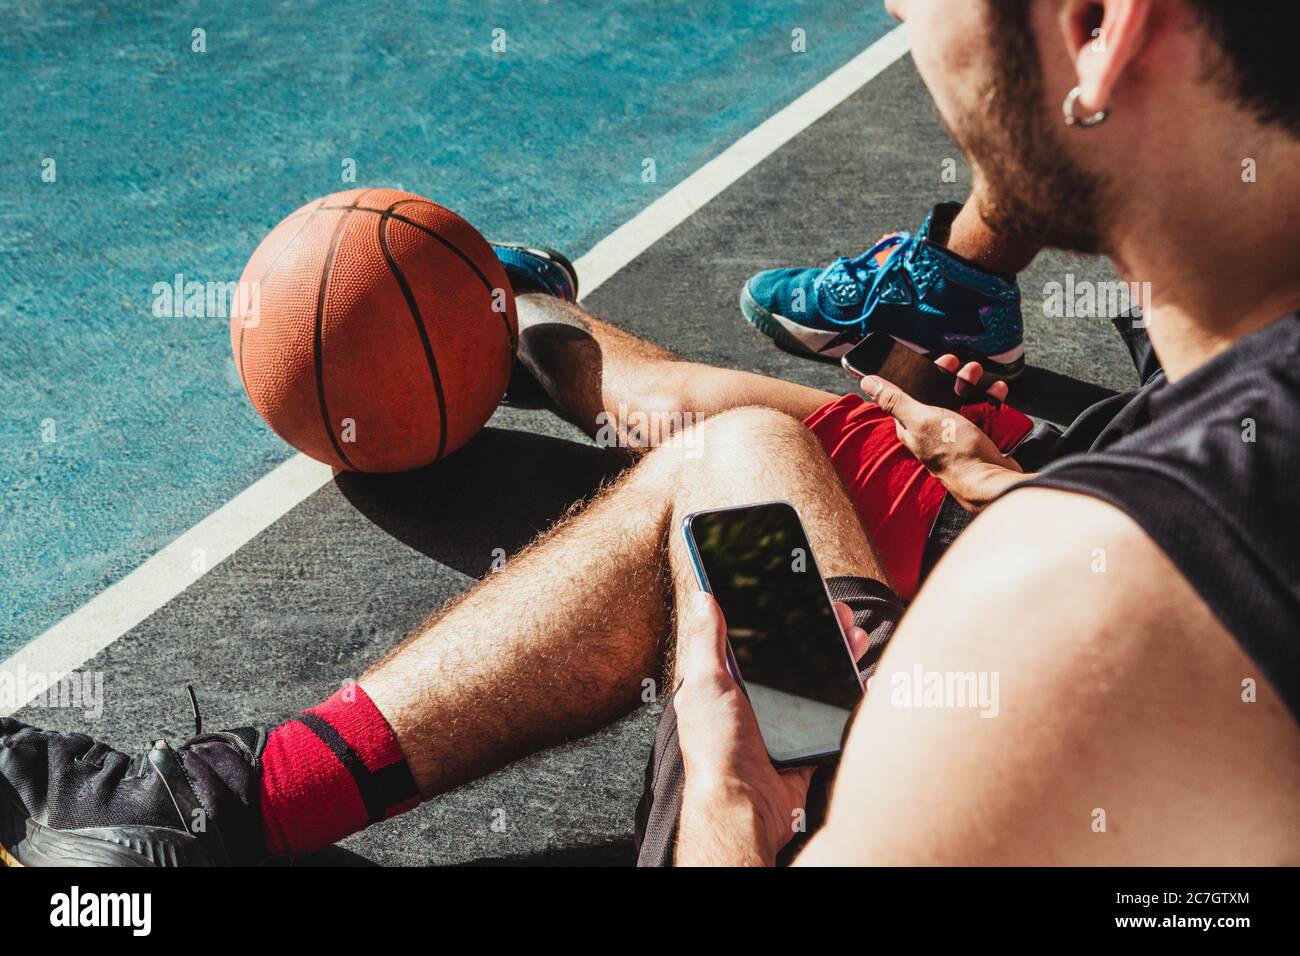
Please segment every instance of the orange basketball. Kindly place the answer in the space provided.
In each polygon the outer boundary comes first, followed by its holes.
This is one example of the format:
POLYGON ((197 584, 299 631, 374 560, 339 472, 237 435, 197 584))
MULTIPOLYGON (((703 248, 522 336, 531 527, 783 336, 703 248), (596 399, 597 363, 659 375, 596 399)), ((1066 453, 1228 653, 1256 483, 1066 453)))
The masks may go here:
POLYGON ((389 189, 359 189, 336 193, 306 204, 279 223, 255 250, 244 271, 231 320, 231 339, 237 370, 254 407, 276 433, 300 451, 331 466, 362 472, 388 472, 421 467, 459 448, 484 425, 505 392, 514 359, 518 320, 505 272, 483 237, 457 214, 420 196, 389 189))

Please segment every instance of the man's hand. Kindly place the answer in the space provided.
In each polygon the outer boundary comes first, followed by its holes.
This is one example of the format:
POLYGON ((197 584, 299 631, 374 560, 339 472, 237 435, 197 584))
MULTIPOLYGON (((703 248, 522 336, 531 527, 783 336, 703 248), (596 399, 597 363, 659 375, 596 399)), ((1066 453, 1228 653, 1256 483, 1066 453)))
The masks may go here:
MULTIPOLYGON (((1026 478, 1018 464, 1003 454, 986 434, 962 415, 944 408, 922 404, 891 383, 873 375, 862 378, 861 388, 880 408, 895 419, 897 437, 943 485, 966 511, 978 512, 1006 489, 1026 478)), ((976 387, 982 376, 982 366, 972 361, 959 369, 956 356, 946 355, 935 361, 939 366, 957 375, 957 394, 975 399, 978 395, 976 387)), ((998 381, 985 394, 998 400, 1006 399, 1007 383, 998 381)))
MULTIPOLYGON (((770 865, 795 832, 796 812, 803 810, 814 767, 777 771, 769 758, 750 702, 727 668, 725 626, 720 608, 709 594, 698 591, 680 612, 685 616, 680 639, 678 661, 682 680, 673 699, 685 769, 685 787, 676 854, 676 865, 770 865)), ((836 609, 856 660, 867 650, 868 636, 853 624, 849 607, 837 603, 836 609)))

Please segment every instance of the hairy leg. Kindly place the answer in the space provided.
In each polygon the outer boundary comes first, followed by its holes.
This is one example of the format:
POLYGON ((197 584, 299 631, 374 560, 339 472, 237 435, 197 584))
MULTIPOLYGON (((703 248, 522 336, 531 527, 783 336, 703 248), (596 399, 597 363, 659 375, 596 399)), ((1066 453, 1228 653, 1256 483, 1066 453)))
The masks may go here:
POLYGON ((680 541, 680 517, 692 510, 785 497, 800 510, 823 574, 885 576, 828 459, 814 435, 788 415, 765 408, 744 408, 721 414, 699 426, 690 441, 657 448, 585 508, 556 526, 442 612, 361 678, 361 684, 393 729, 424 797, 459 785, 526 754, 591 732, 638 706, 647 680, 661 681, 670 656, 673 592, 694 589, 680 541))
MULTIPOLYGON (((826 577, 861 576, 890 584, 884 565, 860 523, 855 510, 819 440, 802 423, 769 409, 751 407, 730 411, 713 421, 727 424, 725 436, 709 436, 709 422, 704 427, 703 453, 694 463, 688 458, 672 507, 668 545, 668 561, 675 602, 699 589, 682 531, 683 519, 692 512, 778 499, 793 503, 805 526, 819 568, 826 577)), ((671 657, 665 667, 671 686, 675 682, 671 657)), ((698 447, 688 444, 687 455, 698 447)))
MULTIPOLYGON (((539 294, 524 294, 517 299, 520 328, 520 360, 537 379, 562 415, 589 435, 605 441, 611 438, 634 459, 682 428, 728 409, 753 406, 770 407, 800 419, 837 396, 832 393, 763 375, 681 360, 668 350, 600 320, 577 305, 539 294), (654 433, 645 434, 647 423, 654 433)), ((1013 276, 1027 266, 1040 250, 992 231, 979 212, 979 184, 952 223, 946 244, 951 251, 991 271, 1013 276)))
POLYGON ((597 319, 578 306, 545 295, 526 294, 517 299, 520 328, 520 361, 528 368, 566 419, 603 443, 616 436, 617 446, 634 459, 691 424, 735 407, 766 406, 800 419, 837 396, 818 389, 761 375, 681 360, 670 351, 597 319))

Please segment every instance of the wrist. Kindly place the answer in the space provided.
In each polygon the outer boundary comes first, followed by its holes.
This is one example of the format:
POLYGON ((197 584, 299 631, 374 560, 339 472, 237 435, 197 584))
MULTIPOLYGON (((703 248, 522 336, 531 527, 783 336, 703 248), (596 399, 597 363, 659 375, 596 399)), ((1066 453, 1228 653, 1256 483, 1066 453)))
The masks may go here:
POLYGON ((763 818, 748 786, 729 778, 688 776, 683 795, 676 861, 679 865, 751 866, 772 866, 780 846, 774 844, 770 827, 763 818))
POLYGON ((944 481, 945 486, 954 496, 965 510, 977 513, 987 506, 1008 489, 1032 476, 1024 474, 1011 459, 1007 459, 1007 464, 979 461, 971 462, 944 481))

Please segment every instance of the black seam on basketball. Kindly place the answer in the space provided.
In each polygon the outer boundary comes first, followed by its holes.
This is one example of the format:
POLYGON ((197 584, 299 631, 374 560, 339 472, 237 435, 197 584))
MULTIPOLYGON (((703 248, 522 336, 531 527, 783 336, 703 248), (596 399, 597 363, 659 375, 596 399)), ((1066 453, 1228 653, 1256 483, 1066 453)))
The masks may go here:
POLYGON ((341 240, 343 227, 351 212, 345 210, 341 216, 332 236, 326 262, 322 272, 315 319, 314 340, 314 359, 318 397, 323 425, 332 444, 341 461, 349 468, 359 471, 351 462, 343 451, 334 431, 328 411, 323 376, 323 346, 322 341, 324 308, 329 278, 341 240))
POLYGON ((385 211, 391 211, 400 205, 409 204, 420 204, 430 206, 436 209, 439 208, 436 204, 426 199, 418 197, 406 197, 394 201, 387 207, 385 211))
MULTIPOLYGON (((322 211, 337 209, 344 209, 385 215, 411 226, 434 238, 456 254, 461 260, 473 270, 490 294, 494 293, 496 288, 472 260, 456 245, 435 231, 414 220, 391 211, 400 205, 418 203, 431 206, 436 205, 426 200, 416 199, 404 199, 396 202, 387 209, 381 209, 357 205, 334 207, 322 207, 322 211)), ((501 312, 501 316, 512 355, 517 349, 517 343, 509 322, 507 312, 501 312)))
POLYGON ((475 273, 490 292, 495 288, 491 282, 472 260, 456 245, 432 229, 393 211, 402 205, 419 203, 421 200, 406 199, 397 201, 391 205, 387 211, 389 215, 418 229, 442 243, 464 261, 475 273))
POLYGON ((440 375, 431 343, 416 300, 410 287, 391 251, 388 238, 388 225, 391 221, 391 206, 389 211, 385 211, 380 218, 378 232, 381 249, 408 305, 424 350, 436 394, 439 412, 439 430, 438 445, 436 457, 441 458, 445 450, 447 434, 447 412, 440 375))
POLYGON ((387 209, 382 209, 357 205, 332 207, 322 207, 321 211, 344 210, 367 212, 383 215, 388 214, 392 218, 414 227, 441 242, 455 253, 472 269, 489 292, 495 289, 491 282, 466 254, 454 244, 427 226, 392 211, 396 206, 408 203, 423 202, 428 205, 434 205, 421 200, 400 200, 387 209))
MULTIPOLYGON (((283 246, 256 281, 258 288, 266 277, 279 262, 300 240, 316 214, 321 211, 322 200, 318 201, 317 208, 307 211, 307 219, 290 241, 283 246)), ((241 319, 238 344, 237 371, 246 394, 252 399, 244 374, 244 354, 245 324, 241 319)), ((260 305, 260 290, 257 298, 260 305)))
POLYGON ((404 198, 395 201, 388 207, 381 209, 373 207, 363 207, 355 204, 339 206, 322 206, 320 210, 325 211, 339 209, 355 209, 362 211, 382 213, 403 204, 419 204, 431 207, 435 209, 445 208, 429 200, 420 198, 404 198))
MULTIPOLYGON (((427 202, 423 200, 410 199, 397 201, 388 208, 390 215, 423 231, 445 245, 454 252, 477 274, 488 290, 491 297, 495 299, 495 288, 487 278, 468 256, 450 241, 431 229, 391 211, 401 205, 410 203, 427 202)), ((508 312, 501 312, 501 316, 512 357, 518 349, 508 319, 508 312)))
MULTIPOLYGON (((305 215, 309 215, 316 212, 359 208, 357 203, 370 192, 383 187, 362 187, 361 196, 350 205, 328 206, 322 205, 312 208, 300 209, 281 220, 277 225, 281 225, 305 215)), ((418 200, 432 206, 437 205, 428 200, 418 200)), ((322 203, 331 197, 326 196, 317 201, 322 203)), ((416 200, 398 200, 397 202, 412 201, 416 200)))

